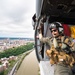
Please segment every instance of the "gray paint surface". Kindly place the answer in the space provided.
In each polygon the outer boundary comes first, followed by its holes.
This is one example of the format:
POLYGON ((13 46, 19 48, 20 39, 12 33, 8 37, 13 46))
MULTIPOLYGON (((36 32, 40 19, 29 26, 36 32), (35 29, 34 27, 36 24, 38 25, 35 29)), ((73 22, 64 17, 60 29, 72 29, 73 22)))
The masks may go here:
POLYGON ((52 65, 51 67, 50 61, 40 61, 39 65, 40 67, 40 75, 54 75, 54 66, 52 65))

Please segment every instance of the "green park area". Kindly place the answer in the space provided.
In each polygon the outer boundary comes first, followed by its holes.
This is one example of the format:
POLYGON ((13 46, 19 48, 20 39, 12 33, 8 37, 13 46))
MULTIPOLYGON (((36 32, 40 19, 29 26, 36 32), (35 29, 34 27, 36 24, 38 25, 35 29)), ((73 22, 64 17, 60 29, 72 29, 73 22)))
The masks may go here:
POLYGON ((0 75, 8 75, 8 74, 16 63, 18 62, 18 63, 16 67, 17 70, 19 68, 21 63, 22 63, 22 61, 24 58, 28 53, 25 52, 32 50, 30 49, 33 49, 34 44, 32 43, 26 43, 28 44, 17 47, 11 48, 0 53, 0 59, 5 57, 8 58, 11 56, 15 56, 19 58, 16 60, 9 61, 10 64, 7 69, 1 72, 0 71, 0 75))

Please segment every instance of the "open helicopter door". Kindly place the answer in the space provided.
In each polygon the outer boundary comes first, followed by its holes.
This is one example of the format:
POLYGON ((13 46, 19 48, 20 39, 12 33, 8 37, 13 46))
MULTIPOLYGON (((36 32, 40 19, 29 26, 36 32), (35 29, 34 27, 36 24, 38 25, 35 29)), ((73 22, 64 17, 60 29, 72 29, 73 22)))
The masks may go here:
MULTIPOLYGON (((38 61, 43 60, 45 58, 44 53, 45 55, 44 51, 45 49, 45 45, 41 43, 39 39, 37 37, 39 33, 38 30, 38 26, 40 25, 40 21, 43 16, 45 15, 46 16, 46 20, 44 20, 44 25, 42 27, 42 32, 43 36, 47 37, 45 36, 51 36, 50 32, 51 31, 47 30, 48 26, 49 23, 54 22, 61 22, 66 25, 74 26, 75 24, 75 0, 36 0, 36 12, 34 16, 31 18, 33 18, 34 26, 33 24, 35 32, 35 38, 34 36, 35 40, 35 48, 36 54, 38 61)), ((69 35, 71 34, 67 32, 69 35)), ((67 31, 66 29, 65 33, 67 31)))
MULTIPOLYGON (((75 35, 72 31, 75 25, 75 0, 36 0, 36 12, 34 16, 32 18, 34 23, 33 27, 34 25, 35 34, 35 38, 34 36, 35 40, 35 50, 38 61, 41 63, 41 61, 47 61, 48 60, 49 61, 49 59, 45 52, 49 47, 45 44, 44 44, 41 42, 40 41, 38 38, 38 34, 39 34, 38 28, 40 24, 41 18, 44 16, 46 16, 45 20, 43 20, 44 24, 42 27, 42 33, 44 37, 51 36, 49 37, 53 36, 51 35, 49 30, 48 27, 49 25, 47 24, 54 22, 59 22, 63 23, 66 27, 64 27, 65 29, 66 34, 65 32, 64 34, 72 37, 72 34, 75 35), (69 31, 69 27, 70 29, 71 31, 69 31)), ((49 62, 47 62, 45 63, 49 64, 49 62)), ((47 75, 49 74, 44 74, 47 75)), ((43 62, 42 64, 44 64, 43 62)), ((48 72, 47 70, 46 72, 48 72)))

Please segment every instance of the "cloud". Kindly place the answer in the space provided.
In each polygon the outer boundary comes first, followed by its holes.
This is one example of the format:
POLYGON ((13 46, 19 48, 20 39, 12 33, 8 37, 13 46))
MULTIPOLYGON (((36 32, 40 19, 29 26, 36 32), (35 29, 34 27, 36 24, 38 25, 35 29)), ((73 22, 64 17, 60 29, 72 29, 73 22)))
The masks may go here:
POLYGON ((35 0, 30 1, 32 0, 0 0, 0 35, 2 36, 9 37, 7 36, 12 37, 10 36, 14 37, 12 36, 17 37, 21 37, 19 36, 24 37, 34 37, 34 33, 32 25, 32 16, 34 15, 35 11, 35 0))

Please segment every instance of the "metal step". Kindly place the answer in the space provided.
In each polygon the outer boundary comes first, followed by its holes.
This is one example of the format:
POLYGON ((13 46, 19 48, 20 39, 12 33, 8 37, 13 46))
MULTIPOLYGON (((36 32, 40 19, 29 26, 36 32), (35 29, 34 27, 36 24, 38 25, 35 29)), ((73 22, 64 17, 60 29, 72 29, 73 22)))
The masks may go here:
POLYGON ((40 67, 40 75, 54 75, 54 66, 50 64, 50 61, 40 61, 39 65, 40 67))

